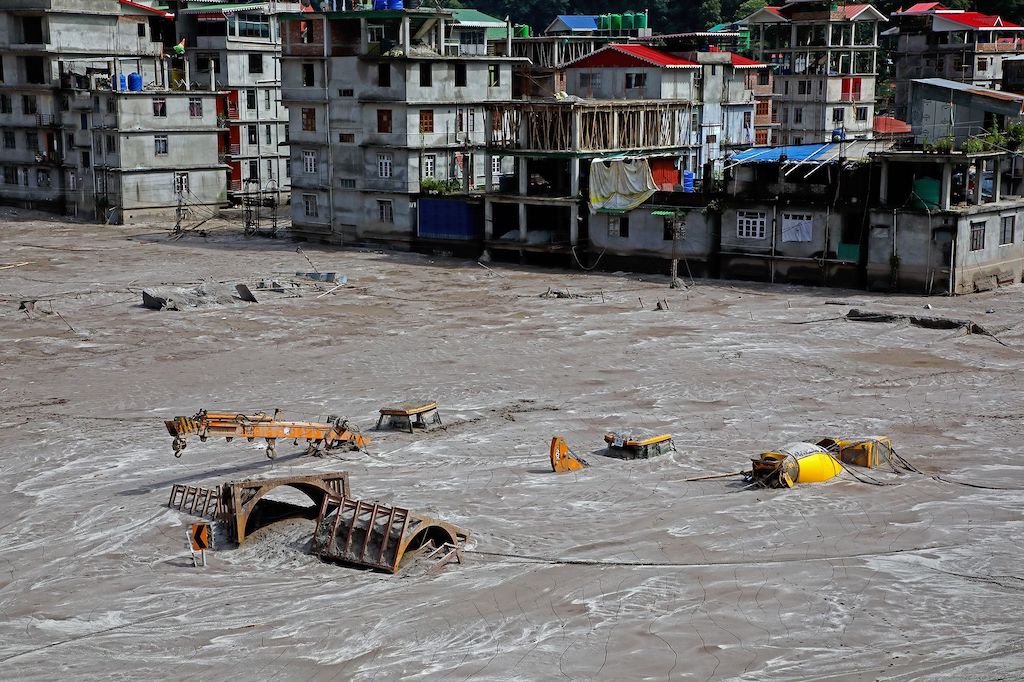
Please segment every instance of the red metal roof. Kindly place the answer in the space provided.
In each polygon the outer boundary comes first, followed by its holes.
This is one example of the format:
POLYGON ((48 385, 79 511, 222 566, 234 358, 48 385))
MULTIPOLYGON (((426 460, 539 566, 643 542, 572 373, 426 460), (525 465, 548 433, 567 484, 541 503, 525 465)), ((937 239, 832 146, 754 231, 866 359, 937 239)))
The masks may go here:
POLYGON ((768 67, 769 65, 734 53, 730 53, 731 57, 731 62, 734 67, 768 67))
POLYGON ((878 134, 909 134, 912 130, 911 126, 907 123, 894 117, 880 116, 874 116, 873 131, 878 134))
POLYGON ((1020 25, 1010 22, 1002 20, 999 16, 982 14, 978 12, 943 12, 936 15, 936 16, 946 20, 974 28, 994 28, 998 27, 1013 28, 1020 28, 1020 25))
POLYGON ((173 14, 130 0, 119 0, 120 4, 156 14, 164 18, 173 18, 173 14))
POLYGON ((935 10, 945 10, 947 8, 937 2, 922 2, 913 5, 907 9, 898 11, 897 14, 904 14, 923 13, 935 10))
POLYGON ((644 45, 634 44, 612 44, 604 47, 587 56, 568 64, 567 67, 576 68, 605 67, 622 67, 642 65, 666 68, 676 68, 699 67, 698 63, 644 45))

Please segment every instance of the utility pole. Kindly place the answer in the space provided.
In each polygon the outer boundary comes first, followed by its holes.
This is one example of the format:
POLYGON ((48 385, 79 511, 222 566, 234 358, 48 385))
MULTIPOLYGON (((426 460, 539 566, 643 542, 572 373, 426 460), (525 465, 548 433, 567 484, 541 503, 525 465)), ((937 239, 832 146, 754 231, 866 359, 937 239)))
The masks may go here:
POLYGON ((684 285, 678 278, 678 261, 679 263, 678 250, 679 242, 685 239, 686 234, 685 221, 685 213, 679 209, 676 209, 672 218, 672 253, 670 277, 670 288, 680 288, 684 285))

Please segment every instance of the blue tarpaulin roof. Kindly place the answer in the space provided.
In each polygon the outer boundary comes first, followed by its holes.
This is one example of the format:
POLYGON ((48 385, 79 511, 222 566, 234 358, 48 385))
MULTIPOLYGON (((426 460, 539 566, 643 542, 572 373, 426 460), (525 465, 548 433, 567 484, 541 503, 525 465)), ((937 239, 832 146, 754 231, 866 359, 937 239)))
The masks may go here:
POLYGON ((556 17, 556 21, 559 21, 571 30, 597 30, 597 25, 598 19, 597 15, 560 15, 556 17))
POLYGON ((740 163, 779 162, 781 157, 785 156, 787 161, 810 161, 821 158, 829 154, 838 145, 830 143, 822 144, 798 145, 770 147, 757 147, 745 150, 736 154, 732 158, 732 163, 740 163))

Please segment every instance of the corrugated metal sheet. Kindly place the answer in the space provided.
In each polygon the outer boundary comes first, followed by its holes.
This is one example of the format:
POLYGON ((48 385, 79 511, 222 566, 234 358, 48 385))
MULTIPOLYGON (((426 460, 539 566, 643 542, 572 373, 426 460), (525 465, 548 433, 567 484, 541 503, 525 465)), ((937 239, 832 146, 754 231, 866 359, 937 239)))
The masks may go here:
POLYGON ((417 201, 418 219, 417 235, 422 238, 467 241, 482 238, 483 232, 483 215, 480 204, 451 199, 438 199, 422 198, 417 201))

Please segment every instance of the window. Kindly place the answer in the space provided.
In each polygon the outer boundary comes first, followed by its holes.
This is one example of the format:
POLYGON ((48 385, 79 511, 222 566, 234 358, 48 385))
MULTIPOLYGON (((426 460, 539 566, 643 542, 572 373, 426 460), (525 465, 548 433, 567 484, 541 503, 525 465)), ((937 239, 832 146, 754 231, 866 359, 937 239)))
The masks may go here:
POLYGON ((339 97, 354 97, 354 89, 350 88, 344 88, 339 90, 339 97))
POLYGON ((274 175, 273 160, 269 158, 266 162, 266 177, 270 180, 274 180, 274 175))
POLYGON ((813 215, 800 213, 783 213, 781 222, 782 236, 782 242, 812 242, 813 215))
POLYGON ((4 94, 0 94, 0 113, 8 114, 12 113, 12 101, 10 95, 4 94))
POLYGON ((377 109, 377 133, 392 133, 392 114, 391 110, 385 109, 377 109))
POLYGON ((248 176, 250 179, 258 181, 259 179, 259 169, 258 160, 253 159, 248 161, 248 176))
POLYGON ((793 139, 793 144, 796 145, 802 145, 803 143, 803 137, 801 136, 795 136, 793 139))
POLYGON ((752 113, 746 110, 743 114, 743 122, 742 126, 745 130, 751 128, 752 124, 752 113))
POLYGON ((258 130, 256 125, 247 125, 247 140, 248 144, 253 145, 258 144, 258 130))
POLYGON ((168 154, 168 135, 154 135, 154 154, 158 156, 168 154))
POLYGON ((580 88, 592 93, 596 89, 600 89, 602 83, 601 74, 599 73, 580 73, 580 88))
POLYGON ((378 64, 378 87, 391 87, 391 68, 389 63, 378 64))
POLYGON ((137 24, 137 33, 138 37, 146 37, 146 25, 143 21, 137 24))
POLYGON ((970 225, 970 250, 973 251, 981 250, 985 248, 985 240, 986 222, 982 221, 980 222, 972 222, 970 225))
POLYGON ((108 97, 106 104, 106 110, 108 114, 116 114, 116 97, 108 97))
POLYGON ((272 125, 268 124, 265 127, 265 142, 268 146, 273 144, 273 130, 272 125))
POLYGON ((356 180, 352 178, 340 178, 338 181, 339 187, 343 188, 352 189, 356 189, 356 180))
POLYGON ((498 176, 502 175, 502 157, 498 156, 491 157, 492 171, 492 175, 498 176))
POLYGON ((977 71, 986 71, 988 68, 988 58, 981 57, 977 59, 977 71))
POLYGON ((36 187, 46 187, 50 186, 51 182, 50 175, 49 171, 44 169, 38 169, 36 175, 36 187))
POLYGON ((238 14, 238 36, 243 37, 269 38, 270 34, 268 17, 255 14, 238 14))
POLYGON ((153 117, 167 117, 166 101, 165 98, 152 98, 153 117))
POLYGON ((263 74, 263 55, 258 53, 248 55, 248 72, 254 74, 263 74))
POLYGON ((433 110, 427 109, 419 111, 419 128, 421 133, 434 133, 434 114, 433 110))
POLYGON ((33 115, 37 113, 37 98, 33 95, 22 95, 22 112, 26 115, 33 115))
POLYGON ((339 133, 339 142, 344 143, 350 144, 355 142, 355 133, 339 133))
POLYGON ((317 156, 315 150, 303 150, 302 154, 303 162, 303 173, 309 175, 317 174, 317 156))
POLYGON ((832 112, 832 123, 842 123, 844 120, 845 110, 842 108, 834 108, 832 112))
POLYGON ((42 17, 36 16, 27 16, 21 18, 23 43, 40 44, 44 42, 43 35, 43 28, 42 17))
POLYGON ((384 37, 384 26, 381 24, 371 24, 367 26, 367 38, 369 43, 378 43, 383 41, 384 37))
POLYGON ((794 107, 793 112, 793 123, 798 124, 802 123, 803 115, 803 109, 798 107, 794 107))
POLYGON ((766 213, 759 211, 749 211, 741 210, 737 212, 737 237, 744 239, 766 239, 766 213))
POLYGON ((770 75, 767 69, 760 69, 757 78, 757 86, 768 86, 770 82, 770 75))
POLYGON ((302 82, 303 86, 310 87, 315 85, 315 69, 313 63, 302 63, 302 82))
POLYGON ((82 113, 80 116, 80 126, 82 130, 87 130, 89 127, 89 118, 87 113, 82 113))
POLYGON ((246 89, 246 106, 248 110, 255 110, 257 107, 257 91, 254 89, 246 89))
POLYGON ((629 238, 629 221, 628 216, 624 215, 618 216, 609 216, 608 223, 608 234, 610 237, 629 238))
POLYGON ((789 108, 784 106, 781 110, 781 122, 784 124, 788 123, 788 118, 789 108))
POLYGON ((711 144, 717 143, 717 135, 715 134, 708 134, 705 139, 706 143, 711 144))
POLYGON ((1001 219, 1000 245, 1008 245, 1014 243, 1015 235, 1015 216, 1003 216, 1001 219))
POLYGON ((377 155, 378 171, 378 177, 383 178, 392 178, 393 157, 392 154, 386 153, 381 153, 377 155))
POLYGON ((644 88, 646 85, 646 73, 625 73, 625 86, 626 90, 644 88))
POLYGON ((285 125, 284 123, 284 129, 283 134, 285 143, 289 142, 290 138, 290 125, 286 123, 285 125))
POLYGON ((378 217, 380 222, 387 223, 394 223, 393 208, 393 202, 389 200, 377 200, 378 212, 378 217))
POLYGON ((488 64, 488 87, 499 87, 501 83, 500 74, 500 64, 488 64))
POLYGON ((306 217, 318 217, 318 199, 316 194, 302 194, 303 201, 304 213, 306 217))
POLYGON ((419 83, 421 87, 432 87, 432 65, 429 63, 421 63, 419 66, 419 83))
POLYGON ((761 116, 768 116, 770 113, 770 102, 767 100, 758 100, 756 104, 756 115, 761 116))
POLYGON ((303 131, 316 131, 316 110, 313 108, 301 108, 301 126, 303 131))
POLYGON ((219 57, 216 53, 199 53, 196 58, 198 71, 204 73, 208 73, 210 70, 210 63, 212 61, 215 74, 221 72, 219 57))
POLYGON ((455 87, 465 87, 467 83, 467 68, 465 63, 456 63, 454 69, 455 87))
POLYGON ((203 114, 203 103, 201 98, 195 97, 189 97, 189 114, 191 118, 202 118, 203 114))
POLYGON ((855 78, 843 78, 841 82, 841 99, 844 101, 860 101, 862 90, 862 78, 857 77, 855 78))
POLYGON ((87 151, 83 151, 81 154, 81 163, 84 168, 89 168, 91 164, 90 153, 87 151))
POLYGON ((456 114, 456 132, 464 132, 464 109, 457 109, 456 114))
POLYGON ((421 176, 424 178, 435 178, 436 159, 436 155, 432 154, 428 154, 423 156, 421 172, 421 176))
POLYGON ((46 67, 42 57, 24 57, 25 73, 26 82, 33 84, 43 84, 47 82, 46 73, 46 67))
POLYGON ((755 132, 755 144, 760 145, 768 145, 768 131, 764 129, 756 129, 755 132))
POLYGON ((176 194, 189 194, 189 174, 186 172, 176 172, 174 175, 174 190, 176 194))
POLYGON ((858 121, 867 121, 868 117, 868 107, 862 106, 858 106, 855 110, 855 119, 858 121))
POLYGON ((114 135, 106 135, 105 141, 106 153, 108 154, 112 154, 116 152, 116 139, 114 135))
POLYGON ((13 131, 4 130, 3 133, 3 147, 7 149, 16 149, 16 137, 13 131))
POLYGON ((810 81, 806 80, 799 80, 798 83, 798 95, 806 95, 810 94, 810 81))

